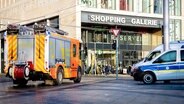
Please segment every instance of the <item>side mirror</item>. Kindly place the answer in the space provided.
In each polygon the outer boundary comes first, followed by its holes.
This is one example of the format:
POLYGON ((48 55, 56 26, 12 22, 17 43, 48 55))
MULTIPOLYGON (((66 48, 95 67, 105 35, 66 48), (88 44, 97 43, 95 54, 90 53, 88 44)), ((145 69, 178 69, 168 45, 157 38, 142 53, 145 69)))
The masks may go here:
POLYGON ((142 59, 145 61, 143 62, 146 62, 148 58, 146 57, 142 59))

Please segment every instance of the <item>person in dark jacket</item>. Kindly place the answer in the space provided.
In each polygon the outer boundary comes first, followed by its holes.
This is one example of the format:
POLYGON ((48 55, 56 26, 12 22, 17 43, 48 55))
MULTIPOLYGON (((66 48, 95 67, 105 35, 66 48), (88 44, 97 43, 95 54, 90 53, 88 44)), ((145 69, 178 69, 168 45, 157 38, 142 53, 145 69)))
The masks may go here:
POLYGON ((109 68, 107 64, 105 67, 105 73, 106 77, 108 73, 109 75, 109 68))

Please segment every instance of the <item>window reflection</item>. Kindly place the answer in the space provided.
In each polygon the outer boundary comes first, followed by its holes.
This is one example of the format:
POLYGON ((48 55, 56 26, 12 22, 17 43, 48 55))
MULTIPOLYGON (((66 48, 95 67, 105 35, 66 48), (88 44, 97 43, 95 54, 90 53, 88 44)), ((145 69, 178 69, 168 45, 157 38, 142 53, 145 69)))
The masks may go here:
POLYGON ((176 51, 171 51, 163 55, 159 58, 158 57, 158 62, 162 63, 169 62, 175 62, 176 60, 176 51))
POLYGON ((171 18, 170 23, 170 41, 182 40, 181 39, 181 20, 172 20, 171 18))
POLYGON ((120 10, 133 11, 133 4, 134 0, 120 0, 120 10))
POLYGON ((146 13, 150 13, 151 11, 151 1, 149 0, 143 0, 142 3, 142 12, 146 13))
POLYGON ((115 1, 117 0, 101 0, 101 8, 106 9, 115 9, 115 6, 116 2, 115 1))
POLYGON ((184 50, 181 50, 181 61, 184 61, 184 50))
POLYGON ((180 16, 181 14, 181 0, 169 0, 169 9, 170 15, 180 16))
POLYGON ((163 0, 154 0, 154 13, 162 14, 163 12, 163 0))

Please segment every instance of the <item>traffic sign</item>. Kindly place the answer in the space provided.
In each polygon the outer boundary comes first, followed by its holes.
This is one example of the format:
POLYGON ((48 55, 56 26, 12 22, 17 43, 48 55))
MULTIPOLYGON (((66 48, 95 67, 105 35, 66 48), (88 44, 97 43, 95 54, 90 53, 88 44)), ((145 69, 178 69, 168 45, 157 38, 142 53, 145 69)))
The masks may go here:
POLYGON ((120 29, 110 29, 110 33, 111 32, 117 37, 120 31, 120 29))

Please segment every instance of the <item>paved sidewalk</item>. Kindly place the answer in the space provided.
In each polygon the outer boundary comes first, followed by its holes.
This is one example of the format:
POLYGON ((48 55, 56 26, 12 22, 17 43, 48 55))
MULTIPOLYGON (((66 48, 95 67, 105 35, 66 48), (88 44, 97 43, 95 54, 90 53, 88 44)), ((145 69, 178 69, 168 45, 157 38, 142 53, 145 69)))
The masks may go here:
POLYGON ((12 80, 4 75, 6 74, 0 74, 0 83, 4 82, 8 82, 12 80))

